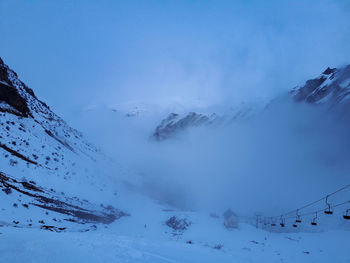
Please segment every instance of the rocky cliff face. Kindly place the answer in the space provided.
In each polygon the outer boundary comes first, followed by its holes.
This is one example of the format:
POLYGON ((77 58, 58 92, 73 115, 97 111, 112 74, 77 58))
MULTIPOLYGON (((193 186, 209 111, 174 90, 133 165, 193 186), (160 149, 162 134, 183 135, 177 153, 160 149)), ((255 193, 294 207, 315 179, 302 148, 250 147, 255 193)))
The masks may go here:
POLYGON ((291 93, 295 101, 300 102, 305 102, 314 104, 327 103, 331 105, 335 105, 345 103, 347 103, 350 97, 350 65, 342 68, 327 68, 321 75, 316 78, 308 80, 303 86, 298 86, 291 91, 291 93))
POLYGON ((156 128, 151 138, 157 141, 162 141, 167 139, 174 138, 178 135, 193 128, 204 127, 216 127, 222 125, 227 125, 233 122, 250 118, 259 111, 261 110, 260 107, 254 110, 250 107, 243 106, 238 109, 231 109, 227 114, 218 115, 215 113, 209 115, 207 114, 191 112, 187 114, 182 114, 172 113, 168 115, 168 117, 161 121, 161 122, 156 128))
POLYGON ((175 113, 171 113, 166 119, 164 119, 156 129, 152 136, 155 140, 160 141, 173 137, 177 134, 186 130, 190 128, 202 126, 206 125, 210 125, 218 121, 218 117, 214 114, 209 116, 193 112, 191 112, 184 116, 175 113))
MULTIPOLYGON (((27 104, 26 100, 19 94, 19 90, 15 86, 15 79, 17 79, 17 74, 8 68, 4 63, 0 57, 0 111, 7 112, 21 116, 26 117, 30 114, 30 111, 27 104)), ((23 83, 18 80, 19 85, 22 89, 26 89, 26 92, 34 96, 35 96, 32 90, 31 90, 23 83)))

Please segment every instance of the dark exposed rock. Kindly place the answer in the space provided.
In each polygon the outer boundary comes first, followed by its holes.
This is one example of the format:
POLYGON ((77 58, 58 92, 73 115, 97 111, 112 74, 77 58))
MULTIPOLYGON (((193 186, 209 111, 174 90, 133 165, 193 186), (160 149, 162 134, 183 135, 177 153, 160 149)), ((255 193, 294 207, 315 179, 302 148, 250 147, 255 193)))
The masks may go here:
POLYGON ((0 57, 0 81, 6 82, 9 85, 11 85, 11 83, 9 79, 8 72, 2 59, 0 57))
POLYGON ((294 88, 291 92, 294 100, 298 102, 306 102, 311 104, 320 103, 327 103, 331 106, 335 106, 341 103, 346 103, 348 98, 350 97, 350 65, 339 69, 335 68, 328 68, 317 78, 312 79, 307 81, 304 86, 294 88))
POLYGON ((27 157, 26 157, 18 152, 12 149, 5 145, 0 143, 0 148, 2 148, 13 155, 14 156, 15 156, 29 163, 31 163, 37 165, 37 162, 31 160, 27 157))
MULTIPOLYGON (((25 99, 21 97, 17 90, 15 88, 0 82, 0 102, 4 102, 12 107, 20 113, 18 114, 24 117, 28 117, 30 112, 27 103, 25 99)), ((11 113, 16 113, 12 111, 11 113)))
POLYGON ((178 218, 175 216, 173 216, 166 221, 166 225, 176 231, 183 231, 187 229, 191 224, 191 222, 187 222, 189 221, 185 218, 178 218))
POLYGON ((2 190, 7 194, 7 195, 12 193, 12 192, 11 188, 7 187, 2 190))
POLYGON ((67 229, 65 228, 67 227, 59 227, 48 225, 42 225, 40 228, 40 229, 47 230, 54 232, 61 232, 67 229))
POLYGON ((43 190, 30 183, 26 182, 21 182, 22 185, 25 189, 34 191, 39 192, 43 192, 43 190))
MULTIPOLYGON (((27 104, 27 101, 21 96, 9 77, 9 69, 4 63, 0 57, 0 102, 4 102, 15 109, 16 111, 6 108, 5 109, 0 107, 3 111, 7 111, 13 114, 20 115, 26 117, 30 116, 30 111, 27 104)), ((35 97, 34 92, 26 86, 23 82, 19 81, 22 85, 25 91, 31 95, 35 97)), ((16 77, 18 76, 15 72, 11 71, 16 77)))
POLYGON ((177 134, 186 130, 191 127, 197 127, 207 125, 211 123, 216 120, 216 115, 208 116, 203 114, 199 114, 194 112, 190 112, 185 116, 181 118, 179 114, 172 113, 165 119, 161 123, 156 129, 152 136, 155 140, 160 141, 173 137, 177 134))
POLYGON ((328 67, 322 74, 327 75, 329 75, 333 73, 336 69, 337 68, 332 68, 328 67))
MULTIPOLYGON (((295 95, 294 94, 294 99, 297 101, 301 101, 314 102, 317 100, 315 99, 321 96, 314 96, 317 94, 313 94, 316 88, 320 87, 320 86, 326 79, 326 78, 322 76, 322 77, 306 81, 305 85, 297 91, 295 95)), ((326 96, 325 92, 322 92, 324 96, 325 94, 326 96)))
MULTIPOLYGON (((128 214, 107 205, 108 209, 103 209, 102 211, 94 210, 82 207, 82 203, 94 208, 94 206, 87 202, 82 202, 76 198, 70 198, 64 197, 64 202, 61 197, 53 196, 51 191, 47 191, 32 184, 25 182, 20 182, 13 178, 0 172, 0 187, 16 191, 22 194, 32 198, 32 200, 30 204, 43 209, 74 217, 70 221, 89 223, 98 223, 109 224, 124 216, 128 216, 128 214)), ((41 223, 46 224, 43 220, 41 223)))

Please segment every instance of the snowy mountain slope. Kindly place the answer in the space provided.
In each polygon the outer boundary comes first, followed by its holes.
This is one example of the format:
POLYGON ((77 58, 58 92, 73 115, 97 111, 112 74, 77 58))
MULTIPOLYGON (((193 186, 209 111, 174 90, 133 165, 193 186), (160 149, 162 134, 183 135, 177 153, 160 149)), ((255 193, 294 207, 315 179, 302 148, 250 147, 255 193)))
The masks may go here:
POLYGON ((306 81, 305 86, 298 86, 291 91, 293 98, 298 102, 303 101, 305 102, 318 104, 321 103, 328 103, 331 105, 346 103, 350 97, 349 98, 350 90, 350 65, 340 68, 327 68, 319 77, 306 81))
POLYGON ((219 115, 215 113, 209 114, 205 113, 201 113, 191 112, 183 114, 171 113, 164 119, 161 122, 156 128, 151 137, 153 139, 157 141, 165 140, 170 138, 174 138, 184 132, 197 127, 216 127, 222 125, 227 125, 233 122, 250 118, 251 117, 258 112, 261 111, 261 104, 253 110, 252 108, 245 105, 239 108, 230 109, 225 113, 219 115))
POLYGON ((175 113, 171 113, 166 119, 162 120, 159 126, 157 126, 155 131, 152 136, 155 140, 160 141, 174 136, 178 133, 187 129, 191 127, 195 127, 214 124, 212 123, 220 121, 215 114, 211 115, 212 116, 207 116, 203 114, 191 112, 184 116, 181 116, 175 113))
POLYGON ((94 191, 102 192, 93 202, 103 202, 113 197, 114 193, 105 174, 98 169, 100 165, 107 166, 111 163, 99 150, 84 140, 81 133, 71 127, 51 110, 47 105, 36 97, 33 91, 26 86, 18 77, 16 73, 12 70, 0 59, 0 159, 1 215, 1 220, 8 224, 44 225, 38 221, 56 223, 53 219, 87 222, 104 222, 112 217, 116 219, 123 213, 113 209, 108 210, 82 199, 89 199, 89 192, 94 191), (34 220, 35 216, 39 220, 34 220))
MULTIPOLYGON (((140 172, 137 178, 119 167, 115 167, 99 150, 87 143, 80 133, 73 129, 33 95, 6 65, 2 64, 1 83, 6 86, 4 94, 0 88, 2 110, 0 118, 1 145, 0 172, 0 262, 64 262, 229 262, 346 262, 350 261, 347 246, 349 222, 342 222, 341 227, 331 222, 332 228, 312 228, 309 221, 305 221, 305 227, 293 228, 290 223, 283 229, 256 229, 253 225, 254 217, 239 217, 239 229, 226 229, 221 211, 189 211, 173 208, 160 198, 155 200, 143 195, 142 180, 150 179, 140 172), (121 184, 117 179, 127 179, 125 184, 121 184), (13 81, 7 76, 11 75, 15 76, 13 81)), ((193 127, 214 126, 248 118, 261 111, 248 107, 230 111, 225 117, 194 113, 182 115, 173 115, 160 126, 159 138, 169 138, 193 127)), ((134 145, 125 143, 119 149, 123 155, 127 146, 135 159, 138 148, 134 145)), ((111 134, 121 133, 119 127, 113 127, 111 134)), ((149 148, 145 147, 145 151, 155 151, 157 147, 149 148)), ((156 197, 158 188, 150 188, 156 197)), ((170 174, 169 166, 165 166, 166 175, 170 174)), ((343 210, 339 210, 336 216, 340 218, 343 210)), ((169 190, 160 182, 164 192, 169 190)), ((132 122, 136 118, 122 118, 132 122)), ((130 133, 128 125, 125 132, 130 133)), ((96 117, 102 118, 99 112, 96 117)), ((149 166, 160 164, 155 162, 149 166)), ((184 184, 191 184, 185 180, 184 184)), ((103 126, 100 132, 107 127, 103 126)))
MULTIPOLYGON (((338 69, 336 68, 328 68, 318 77, 313 79, 307 80, 303 86, 298 86, 291 90, 290 94, 295 102, 306 102, 310 104, 326 104, 332 107, 348 106, 348 101, 350 97, 350 65, 338 69)), ((152 134, 152 138, 159 141, 170 138, 174 138, 182 132, 195 127, 207 126, 208 127, 214 124, 229 124, 238 120, 245 120, 259 113, 263 112, 268 108, 274 105, 274 100, 262 106, 254 107, 249 107, 245 106, 234 110, 231 110, 221 115, 214 114, 204 114, 193 112, 186 114, 171 113, 167 118, 163 119, 152 134)))

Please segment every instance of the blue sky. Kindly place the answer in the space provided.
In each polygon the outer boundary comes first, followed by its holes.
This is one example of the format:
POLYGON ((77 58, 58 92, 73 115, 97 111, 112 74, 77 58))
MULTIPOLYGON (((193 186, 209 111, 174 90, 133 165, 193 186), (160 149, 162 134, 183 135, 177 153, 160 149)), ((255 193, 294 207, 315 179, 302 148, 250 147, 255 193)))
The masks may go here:
POLYGON ((77 0, 73 1, 21 0, 0 0, 1 56, 39 96, 61 114, 66 114, 72 110, 96 103, 112 105, 125 101, 147 101, 160 104, 179 102, 189 106, 197 104, 208 106, 219 103, 234 104, 241 101, 272 97, 289 89, 311 76, 316 75, 327 66, 340 66, 350 62, 350 1, 344 1, 154 1, 137 1, 77 0))

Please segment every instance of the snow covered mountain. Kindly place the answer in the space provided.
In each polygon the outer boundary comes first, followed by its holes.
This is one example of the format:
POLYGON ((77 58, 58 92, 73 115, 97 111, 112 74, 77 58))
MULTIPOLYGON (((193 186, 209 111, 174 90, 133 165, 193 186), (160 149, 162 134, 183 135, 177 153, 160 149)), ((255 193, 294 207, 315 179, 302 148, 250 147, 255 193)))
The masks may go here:
MULTIPOLYGON (((89 191, 99 191, 103 192, 106 188, 106 176, 96 171, 96 162, 108 163, 108 159, 95 147, 84 140, 82 134, 68 125, 63 119, 58 116, 43 102, 38 99, 32 90, 21 81, 15 72, 11 69, 0 59, 0 180, 1 224, 28 227, 39 227, 57 231, 76 226, 75 221, 81 224, 90 223, 109 223, 125 214, 109 206, 101 206, 88 201, 89 191)), ((93 201, 103 201, 103 193, 100 200, 93 201)))
MULTIPOLYGON (((180 175, 184 170, 177 170, 167 164, 167 159, 174 159, 175 166, 187 166, 179 161, 178 155, 185 152, 160 149, 163 145, 147 141, 148 127, 140 131, 138 124, 136 135, 127 140, 132 132, 124 122, 138 122, 144 111, 140 111, 132 118, 121 110, 117 126, 111 122, 119 115, 110 110, 89 112, 97 115, 88 115, 87 119, 91 126, 99 126, 96 134, 101 135, 123 155, 127 155, 133 171, 126 171, 106 157, 103 152, 86 141, 80 132, 72 128, 43 102, 19 79, 16 73, 0 60, 0 234, 1 262, 22 262, 26 261, 45 262, 206 262, 332 262, 346 262, 349 258, 347 251, 348 223, 341 220, 342 228, 328 232, 321 232, 324 228, 310 229, 310 224, 295 230, 288 220, 285 228, 269 229, 260 222, 259 230, 255 228, 255 216, 234 215, 234 228, 229 228, 224 212, 228 207, 214 211, 187 210, 168 205, 173 197, 185 198, 176 186, 178 181, 168 181, 168 177, 177 178, 188 187, 192 179, 185 174, 183 182, 180 175), (141 159, 149 170, 143 170, 137 159, 141 159), (102 122, 92 124, 93 116, 102 122), (161 158, 155 159, 157 150, 161 158)), ((264 107, 240 107, 219 115, 203 113, 171 114, 155 129, 154 138, 159 141, 174 137, 193 127, 214 127, 247 119, 261 112, 264 107)), ((205 180, 204 171, 215 163, 210 163, 199 171, 195 182, 205 180)), ((320 225, 326 225, 327 221, 320 215, 320 225)), ((183 153, 185 159, 194 160, 183 153)), ((190 174, 197 174, 195 168, 190 174)), ((198 154, 201 150, 192 152, 198 154)), ((197 166, 191 162, 191 167, 197 166)))
POLYGON ((197 127, 216 127, 222 125, 227 125, 233 122, 250 118, 262 110, 261 106, 254 108, 245 106, 239 107, 241 108, 230 109, 225 113, 219 115, 215 113, 210 114, 204 113, 200 113, 192 112, 181 114, 175 113, 171 113, 164 119, 161 122, 156 128, 151 137, 153 139, 157 141, 162 141, 167 139, 174 138, 184 132, 197 127))
POLYGON ((291 93, 295 101, 300 102, 305 102, 313 104, 318 104, 327 103, 334 106, 334 105, 343 104, 347 103, 350 97, 350 65, 338 69, 336 68, 327 68, 321 75, 316 78, 308 80, 302 87, 298 86, 291 91, 291 93))
MULTIPOLYGON (((291 96, 295 102, 305 102, 309 104, 325 104, 331 107, 349 106, 348 103, 350 96, 350 65, 338 69, 336 68, 327 68, 321 75, 316 78, 308 80, 304 85, 293 88, 290 92, 291 96)), ((171 113, 157 126, 151 137, 157 141, 161 141, 166 139, 173 138, 185 131, 196 127, 200 127, 204 126, 209 127, 220 124, 229 124, 238 120, 243 120, 249 118, 258 113, 262 113, 266 109, 274 105, 274 101, 271 102, 259 107, 243 107, 218 115, 215 113, 207 114, 192 112, 184 114, 171 113)))
POLYGON ((158 141, 164 140, 174 136, 178 133, 187 129, 190 127, 196 127, 200 126, 209 125, 219 121, 218 117, 214 113, 210 116, 205 115, 199 113, 191 112, 186 115, 182 116, 175 113, 171 113, 166 119, 162 120, 160 124, 156 129, 152 137, 158 141))

